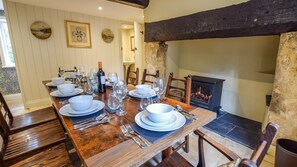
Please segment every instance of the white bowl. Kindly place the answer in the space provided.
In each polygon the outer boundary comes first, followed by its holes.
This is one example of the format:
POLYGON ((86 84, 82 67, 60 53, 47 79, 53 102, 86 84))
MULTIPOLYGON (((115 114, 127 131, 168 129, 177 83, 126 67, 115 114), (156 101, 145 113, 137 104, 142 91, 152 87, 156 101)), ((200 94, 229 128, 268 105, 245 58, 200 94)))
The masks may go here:
POLYGON ((142 95, 149 94, 151 89, 151 87, 152 86, 143 84, 141 85, 136 85, 137 94, 138 93, 142 95))
POLYGON ((61 92, 63 94, 68 94, 73 92, 75 88, 75 85, 73 84, 60 84, 62 85, 58 85, 57 87, 60 93, 61 92))
POLYGON ((89 109, 91 105, 93 100, 93 96, 91 95, 78 95, 80 96, 76 96, 69 99, 69 103, 71 108, 76 111, 83 111, 89 109))
POLYGON ((65 78, 61 77, 55 77, 53 78, 52 79, 52 83, 56 85, 59 85, 64 83, 65 82, 65 78))
POLYGON ((163 123, 168 121, 172 116, 173 107, 167 104, 157 103, 149 105, 146 108, 147 114, 148 112, 148 117, 152 122, 159 123, 163 123))

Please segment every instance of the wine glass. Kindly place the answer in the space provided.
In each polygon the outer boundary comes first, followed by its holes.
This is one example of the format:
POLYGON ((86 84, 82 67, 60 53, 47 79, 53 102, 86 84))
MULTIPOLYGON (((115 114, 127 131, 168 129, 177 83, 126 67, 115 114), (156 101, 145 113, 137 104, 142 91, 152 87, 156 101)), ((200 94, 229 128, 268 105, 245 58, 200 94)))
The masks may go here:
POLYGON ((115 88, 115 84, 117 84, 118 80, 118 78, 117 73, 113 72, 112 73, 108 73, 109 82, 110 82, 114 91, 115 88))
POLYGON ((110 110, 114 111, 118 109, 120 105, 120 102, 117 96, 115 95, 117 94, 112 93, 110 95, 109 93, 108 102, 108 106, 110 110))
POLYGON ((123 100, 126 96, 128 92, 127 90, 127 86, 123 84, 124 85, 117 84, 115 87, 114 91, 116 95, 119 100, 121 105, 120 104, 120 109, 117 113, 117 115, 122 116, 126 114, 128 112, 124 111, 123 100))
POLYGON ((145 110, 145 108, 149 105, 153 103, 153 101, 151 97, 143 97, 145 98, 141 98, 140 105, 140 109, 141 111, 145 110))

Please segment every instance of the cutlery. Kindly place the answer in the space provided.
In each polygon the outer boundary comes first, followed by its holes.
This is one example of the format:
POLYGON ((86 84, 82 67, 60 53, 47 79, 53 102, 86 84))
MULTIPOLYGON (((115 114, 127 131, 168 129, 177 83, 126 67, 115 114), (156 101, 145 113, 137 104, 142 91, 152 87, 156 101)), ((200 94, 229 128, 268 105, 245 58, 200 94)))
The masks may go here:
POLYGON ((87 125, 80 128, 78 129, 82 131, 93 126, 100 124, 102 124, 110 122, 111 117, 107 116, 105 116, 102 120, 93 122, 89 124, 87 124, 87 125))
POLYGON ((176 108, 178 112, 179 112, 188 118, 193 120, 197 120, 198 119, 196 115, 189 113, 183 110, 181 106, 180 105, 176 105, 176 108))
POLYGON ((132 140, 142 148, 145 148, 147 146, 143 144, 138 141, 137 138, 136 138, 129 133, 128 132, 128 131, 123 124, 122 126, 121 124, 120 128, 123 134, 127 137, 132 138, 132 140))
POLYGON ((74 129, 77 129, 84 125, 89 123, 94 122, 97 120, 98 121, 102 120, 106 115, 105 111, 104 113, 103 113, 99 115, 95 118, 88 120, 81 121, 77 122, 74 126, 74 129))
POLYGON ((139 139, 140 137, 140 141, 141 140, 148 146, 149 146, 153 143, 150 142, 146 139, 137 133, 133 130, 130 124, 126 124, 125 126, 129 134, 130 133, 132 135, 136 135, 139 139))

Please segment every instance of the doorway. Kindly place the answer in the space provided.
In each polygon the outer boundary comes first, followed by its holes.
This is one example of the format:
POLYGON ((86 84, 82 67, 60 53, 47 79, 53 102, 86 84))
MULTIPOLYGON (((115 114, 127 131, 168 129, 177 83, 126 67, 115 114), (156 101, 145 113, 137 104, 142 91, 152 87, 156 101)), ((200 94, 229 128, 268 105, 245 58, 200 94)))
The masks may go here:
POLYGON ((6 100, 11 100, 9 101, 16 100, 21 100, 21 92, 18 80, 15 64, 9 33, 6 18, 4 14, 3 0, 0 0, 0 66, 0 92, 4 95, 6 100))
POLYGON ((122 27, 122 53, 123 57, 124 75, 125 80, 126 78, 127 69, 129 66, 131 70, 134 71, 135 71, 135 42, 134 29, 134 25, 130 24, 123 24, 122 27))

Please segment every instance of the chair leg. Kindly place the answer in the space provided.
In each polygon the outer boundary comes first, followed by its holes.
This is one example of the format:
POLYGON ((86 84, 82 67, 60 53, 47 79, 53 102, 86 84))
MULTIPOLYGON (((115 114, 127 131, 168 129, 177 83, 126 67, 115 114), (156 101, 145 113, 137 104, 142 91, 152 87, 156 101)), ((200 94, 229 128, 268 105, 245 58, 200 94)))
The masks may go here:
POLYGON ((185 138, 185 142, 184 151, 187 153, 189 153, 189 136, 188 134, 185 138))
POLYGON ((204 152, 203 143, 203 139, 200 137, 199 136, 198 143, 198 153, 199 161, 197 167, 205 167, 205 161, 204 152))
POLYGON ((173 150, 173 149, 171 146, 166 149, 162 151, 162 160, 163 160, 171 155, 169 154, 172 154, 173 150))

